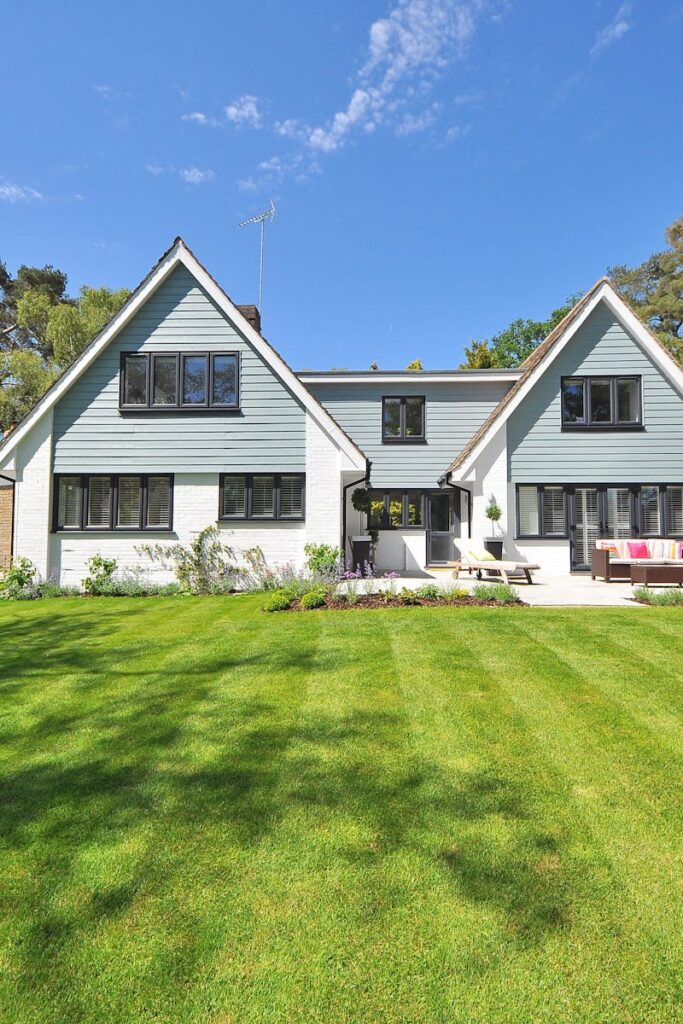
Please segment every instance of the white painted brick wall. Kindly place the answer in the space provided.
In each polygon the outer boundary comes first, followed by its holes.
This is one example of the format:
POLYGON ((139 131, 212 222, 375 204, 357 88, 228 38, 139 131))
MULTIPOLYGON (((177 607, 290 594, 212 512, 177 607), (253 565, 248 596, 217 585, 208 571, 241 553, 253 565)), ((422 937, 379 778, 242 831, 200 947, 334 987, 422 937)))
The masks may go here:
MULTIPOLYGON (((475 464, 471 474, 466 483, 472 492, 472 523, 471 538, 478 543, 485 537, 492 536, 503 537, 507 543, 508 537, 514 537, 513 506, 508 517, 507 449, 505 424, 503 425, 488 444, 475 464), (492 497, 504 512, 501 519, 492 532, 490 521, 485 517, 485 511, 492 497)), ((462 535, 466 534, 465 528, 462 535)))
POLYGON ((49 570, 49 541, 50 535, 52 432, 52 413, 50 409, 35 425, 18 447, 16 453, 15 540, 15 556, 29 558, 42 577, 47 577, 49 570))
POLYGON ((342 518, 342 498, 341 455, 337 446, 308 412, 306 418, 306 543, 326 543, 337 547, 341 542, 342 518))

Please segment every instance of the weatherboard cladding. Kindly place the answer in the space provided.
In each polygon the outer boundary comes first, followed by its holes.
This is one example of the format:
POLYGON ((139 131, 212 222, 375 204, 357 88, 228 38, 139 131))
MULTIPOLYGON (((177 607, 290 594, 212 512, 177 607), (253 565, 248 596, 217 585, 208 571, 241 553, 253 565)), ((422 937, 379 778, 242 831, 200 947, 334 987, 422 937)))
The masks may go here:
POLYGON ((607 306, 601 302, 511 415, 507 424, 509 478, 516 482, 583 482, 587 483, 680 481, 683 477, 683 398, 639 345, 621 325, 607 306), (643 431, 561 431, 560 383, 562 376, 642 374, 643 431))
POLYGON ((177 266, 98 358, 59 401, 54 412, 54 471, 61 473, 174 471, 303 471, 305 467, 305 413, 300 403, 212 301, 185 267, 177 266), (239 351, 241 411, 234 413, 210 412, 118 413, 120 356, 124 351, 239 351))
POLYGON ((477 381, 440 384, 430 384, 418 379, 410 383, 355 383, 352 379, 344 383, 317 383, 305 382, 308 388, 359 446, 372 463, 371 486, 435 488, 452 456, 459 451, 495 407, 510 385, 504 383, 477 381), (382 444, 382 396, 425 395, 426 444, 382 444))

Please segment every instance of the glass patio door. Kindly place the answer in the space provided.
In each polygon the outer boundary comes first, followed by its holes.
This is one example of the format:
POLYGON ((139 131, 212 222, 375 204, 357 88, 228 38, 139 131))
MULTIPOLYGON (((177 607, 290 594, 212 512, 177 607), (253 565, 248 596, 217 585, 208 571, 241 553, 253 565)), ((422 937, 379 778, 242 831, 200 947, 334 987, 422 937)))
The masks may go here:
POLYGON ((444 564, 454 560, 456 529, 456 523, 459 519, 456 515, 454 498, 453 494, 446 491, 431 493, 428 497, 428 512, 427 555, 428 564, 444 564))
POLYGON ((606 511, 604 536, 614 539, 633 537, 631 495, 629 488, 606 488, 606 511))

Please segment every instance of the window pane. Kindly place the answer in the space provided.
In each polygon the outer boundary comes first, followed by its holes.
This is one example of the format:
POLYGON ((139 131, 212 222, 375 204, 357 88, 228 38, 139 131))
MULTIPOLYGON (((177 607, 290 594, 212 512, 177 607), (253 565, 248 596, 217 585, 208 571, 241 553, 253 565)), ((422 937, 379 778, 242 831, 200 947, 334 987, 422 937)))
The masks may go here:
POLYGON ((384 525, 384 496, 383 492, 377 491, 371 491, 370 496, 370 503, 369 524, 371 528, 377 528, 384 525))
POLYGON ((283 475, 281 478, 280 489, 280 517, 301 517, 303 512, 302 493, 303 489, 302 485, 303 479, 301 475, 283 475))
POLYGON ((533 536, 539 534, 538 499, 537 486, 519 486, 518 493, 519 530, 520 536, 533 536))
POLYGON ((619 379, 617 382, 618 406, 618 421, 621 423, 637 423, 639 419, 639 401, 640 381, 633 379, 619 379))
POLYGON ((562 387, 562 418, 564 423, 585 423, 584 396, 584 387, 583 380, 564 380, 562 387))
POLYGON ((262 476, 260 475, 253 478, 252 504, 252 515, 257 516, 274 517, 274 476, 262 476))
POLYGON ((640 492, 640 529, 642 534, 647 535, 656 535, 660 533, 659 491, 657 486, 652 485, 642 486, 640 492))
POLYGON ((182 404, 206 404, 207 390, 207 361, 205 356, 187 356, 183 360, 182 404))
POLYGON ((214 355, 213 360, 213 377, 211 401, 213 405, 234 406, 237 402, 237 357, 233 355, 214 355))
POLYGON ((58 528, 80 528, 81 522, 82 492, 80 477, 64 477, 59 480, 58 528))
POLYGON ((407 497, 407 525, 412 526, 420 526, 423 524, 422 505, 422 497, 421 492, 408 492, 407 497))
POLYGON ((154 528, 166 528, 170 526, 170 513, 171 491, 170 480, 165 476, 149 476, 148 481, 147 512, 147 527, 154 528))
POLYGON ((667 534, 678 535, 683 535, 683 487, 678 486, 667 488, 667 534))
POLYGON ((608 536, 618 539, 632 537, 633 531, 631 524, 631 495, 628 488, 607 488, 607 530, 608 536))
POLYGON ((110 527, 110 504, 111 482, 109 477, 101 477, 93 476, 89 478, 88 493, 87 526, 106 528, 110 527))
POLYGON ((611 388, 610 381, 606 380, 596 380, 594 379, 589 382, 590 390, 591 412, 591 423, 610 423, 612 418, 611 409, 611 388))
POLYGON ((407 398, 405 404, 405 437, 420 437, 424 436, 423 419, 424 404, 422 398, 407 398))
POLYGON ((563 536, 566 532, 565 509, 564 491, 562 487, 545 487, 543 491, 543 530, 544 536, 563 536))
POLYGON ((125 357, 124 364, 124 392, 123 399, 124 405, 147 405, 147 357, 142 355, 130 355, 125 357))
POLYGON ((390 491, 388 497, 388 517, 390 526, 398 527, 402 525, 402 499, 403 495, 401 491, 390 491))
POLYGON ((154 375, 153 386, 153 405, 177 405, 177 379, 176 375, 177 361, 175 356, 156 356, 153 360, 153 371, 154 375))
POLYGON ((118 527, 140 528, 140 510, 141 506, 140 493, 140 477, 135 476, 119 477, 118 488, 118 499, 117 522, 118 527))
POLYGON ((383 405, 383 437, 400 437, 400 399, 385 399, 383 405))
POLYGON ((245 477, 241 475, 224 476, 223 485, 222 516, 245 516, 245 477))

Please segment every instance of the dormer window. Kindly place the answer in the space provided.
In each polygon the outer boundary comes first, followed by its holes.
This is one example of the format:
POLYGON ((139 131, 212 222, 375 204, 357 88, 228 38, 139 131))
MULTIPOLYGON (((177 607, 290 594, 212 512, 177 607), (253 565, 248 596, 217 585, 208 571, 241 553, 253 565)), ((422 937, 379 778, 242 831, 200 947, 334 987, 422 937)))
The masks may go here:
POLYGON ((425 396, 405 396, 389 397, 382 398, 382 442, 387 443, 419 443, 425 441, 425 396))
POLYGON ((642 427, 642 379, 638 376, 591 376, 587 377, 563 377, 561 386, 562 429, 637 429, 642 427))
POLYGON ((120 395, 119 407, 122 411, 239 410, 239 354, 235 352, 186 353, 124 353, 121 358, 120 395))

